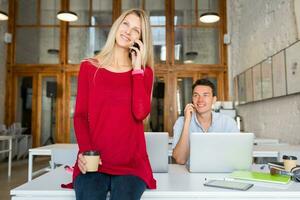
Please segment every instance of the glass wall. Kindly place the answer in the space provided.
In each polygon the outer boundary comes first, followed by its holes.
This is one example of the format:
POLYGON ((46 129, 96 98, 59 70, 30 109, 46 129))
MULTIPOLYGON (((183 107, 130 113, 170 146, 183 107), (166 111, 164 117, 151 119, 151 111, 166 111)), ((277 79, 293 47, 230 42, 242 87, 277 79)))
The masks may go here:
POLYGON ((99 52, 104 45, 108 36, 109 30, 109 28, 90 27, 90 28, 75 27, 71 27, 69 32, 70 36, 69 42, 68 47, 69 45, 69 50, 68 63, 77 64, 78 62, 79 64, 82 59, 92 57, 99 52))
POLYGON ((33 87, 33 77, 29 76, 20 76, 22 77, 18 77, 17 82, 18 86, 17 93, 17 101, 16 103, 17 107, 16 114, 16 118, 15 122, 21 122, 22 126, 22 127, 27 128, 24 134, 31 134, 32 110, 33 87))
POLYGON ((73 143, 77 143, 74 129, 74 125, 73 121, 74 117, 75 107, 77 92, 77 77, 72 76, 70 80, 70 87, 71 85, 70 94, 70 103, 69 107, 70 113, 69 112, 70 120, 70 142, 73 143))
POLYGON ((43 77, 42 80, 42 94, 41 103, 42 107, 41 118, 41 129, 40 144, 44 146, 44 145, 53 144, 57 141, 55 137, 56 123, 56 113, 57 91, 57 82, 56 77, 43 77))
POLYGON ((212 24, 206 25, 200 22, 199 18, 201 14, 205 12, 212 11, 219 13, 219 7, 218 0, 197 0, 199 1, 191 0, 183 1, 179 0, 175 0, 175 5, 174 26, 175 30, 174 49, 174 54, 175 62, 179 64, 183 63, 186 64, 217 64, 220 62, 219 39, 219 29, 218 22, 212 24))
POLYGON ((60 44, 59 46, 60 36, 59 21, 56 17, 56 13, 60 10, 60 0, 18 0, 18 10, 16 18, 16 45, 15 62, 18 64, 37 64, 41 63, 46 64, 59 64, 59 56, 60 44))
POLYGON ((41 28, 25 27, 17 29, 16 40, 16 63, 21 64, 44 63, 51 64, 55 64, 59 63, 59 39, 60 37, 59 28, 53 27, 41 28))
POLYGON ((150 130, 154 132, 160 132, 164 131, 164 110, 165 90, 165 81, 163 77, 156 77, 155 80, 153 88, 152 102, 151 106, 150 121, 150 130))
POLYGON ((68 63, 73 64, 80 63, 81 60, 87 58, 92 57, 98 53, 99 53, 102 48, 106 42, 112 21, 112 9, 113 1, 107 0, 94 0, 90 1, 74 0, 70 0, 70 9, 78 14, 79 20, 75 21, 70 24, 69 35, 68 50, 68 63))
POLYGON ((172 136, 172 126, 179 115, 183 115, 184 106, 191 101, 191 84, 198 78, 207 77, 213 81, 218 91, 218 99, 225 100, 228 86, 224 82, 227 75, 226 48, 220 39, 224 35, 225 19, 225 2, 221 0, 121 0, 114 1, 107 0, 15 0, 10 2, 15 10, 13 33, 12 53, 8 54, 11 68, 7 83, 13 85, 14 88, 8 89, 8 99, 14 99, 17 95, 17 102, 7 108, 6 119, 9 123, 17 120, 22 121, 22 126, 30 128, 26 131, 33 136, 33 147, 54 142, 76 142, 73 124, 74 109, 77 91, 77 76, 81 60, 93 56, 101 51, 106 41, 113 22, 123 11, 133 8, 142 8, 149 14, 154 48, 154 72, 155 78, 153 88, 152 108, 149 123, 145 124, 147 128, 153 131, 168 131, 172 136), (214 11, 221 14, 221 21, 211 24, 204 24, 199 21, 200 15, 209 11, 214 11), (69 10, 75 12, 78 16, 78 21, 66 23, 58 20, 55 14, 61 10, 69 10), (47 84, 54 82, 58 85, 59 96, 54 97, 47 96, 47 84))
POLYGON ((177 110, 178 116, 183 116, 184 114, 184 109, 187 104, 192 102, 192 92, 193 78, 189 77, 178 77, 177 80, 176 98, 177 106, 177 110))

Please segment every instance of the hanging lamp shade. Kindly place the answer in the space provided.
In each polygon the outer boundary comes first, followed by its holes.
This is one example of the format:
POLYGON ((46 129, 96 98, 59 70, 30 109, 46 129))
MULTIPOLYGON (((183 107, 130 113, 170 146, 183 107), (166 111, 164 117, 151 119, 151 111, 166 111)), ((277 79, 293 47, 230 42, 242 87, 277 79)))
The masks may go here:
POLYGON ((57 18, 62 21, 71 22, 78 20, 78 17, 76 13, 75 12, 67 11, 61 11, 57 13, 57 18))
POLYGON ((200 17, 200 21, 204 23, 214 23, 220 20, 220 15, 219 17, 218 13, 214 12, 205 12, 207 13, 203 13, 200 17))
POLYGON ((1 21, 8 20, 8 14, 2 11, 0 11, 0 19, 1 21))
POLYGON ((185 64, 189 64, 194 63, 195 58, 198 56, 198 52, 194 51, 189 51, 185 53, 186 57, 186 59, 184 61, 185 64))
POLYGON ((59 54, 59 50, 54 48, 51 48, 47 50, 48 54, 55 55, 59 54))

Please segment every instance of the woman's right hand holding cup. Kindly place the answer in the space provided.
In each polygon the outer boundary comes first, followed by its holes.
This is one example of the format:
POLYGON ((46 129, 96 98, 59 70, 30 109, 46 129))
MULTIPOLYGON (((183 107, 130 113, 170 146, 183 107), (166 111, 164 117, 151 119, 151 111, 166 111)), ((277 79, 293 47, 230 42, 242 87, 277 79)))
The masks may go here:
MULTIPOLYGON (((78 166, 81 172, 81 173, 85 174, 86 172, 90 172, 97 171, 98 169, 98 165, 102 165, 102 162, 100 158, 100 155, 90 154, 92 152, 90 151, 82 153, 81 152, 78 156, 78 166)), ((95 153, 94 151, 93 153, 95 153)))

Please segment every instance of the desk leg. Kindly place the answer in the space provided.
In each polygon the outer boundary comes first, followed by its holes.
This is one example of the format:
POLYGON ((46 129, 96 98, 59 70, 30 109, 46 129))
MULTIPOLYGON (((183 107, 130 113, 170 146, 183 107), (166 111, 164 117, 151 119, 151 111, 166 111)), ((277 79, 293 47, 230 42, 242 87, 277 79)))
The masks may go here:
POLYGON ((51 171, 54 170, 55 166, 52 154, 51 152, 51 158, 50 163, 51 171))
POLYGON ((29 155, 28 166, 28 182, 32 180, 32 169, 33 165, 32 167, 33 163, 33 155, 31 151, 29 151, 29 155))
POLYGON ((12 158, 12 137, 9 141, 9 156, 8 160, 9 158, 8 163, 8 176, 10 177, 11 176, 11 172, 12 158))

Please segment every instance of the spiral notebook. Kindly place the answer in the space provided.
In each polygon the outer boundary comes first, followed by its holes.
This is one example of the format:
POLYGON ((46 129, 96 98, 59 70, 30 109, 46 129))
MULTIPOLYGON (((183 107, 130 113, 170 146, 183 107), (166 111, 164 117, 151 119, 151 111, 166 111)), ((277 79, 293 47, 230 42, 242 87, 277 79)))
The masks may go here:
POLYGON ((290 176, 275 174, 276 175, 272 175, 269 173, 258 172, 250 171, 234 171, 234 172, 230 174, 230 178, 238 179, 243 180, 255 181, 273 183, 288 184, 290 181, 290 176))

